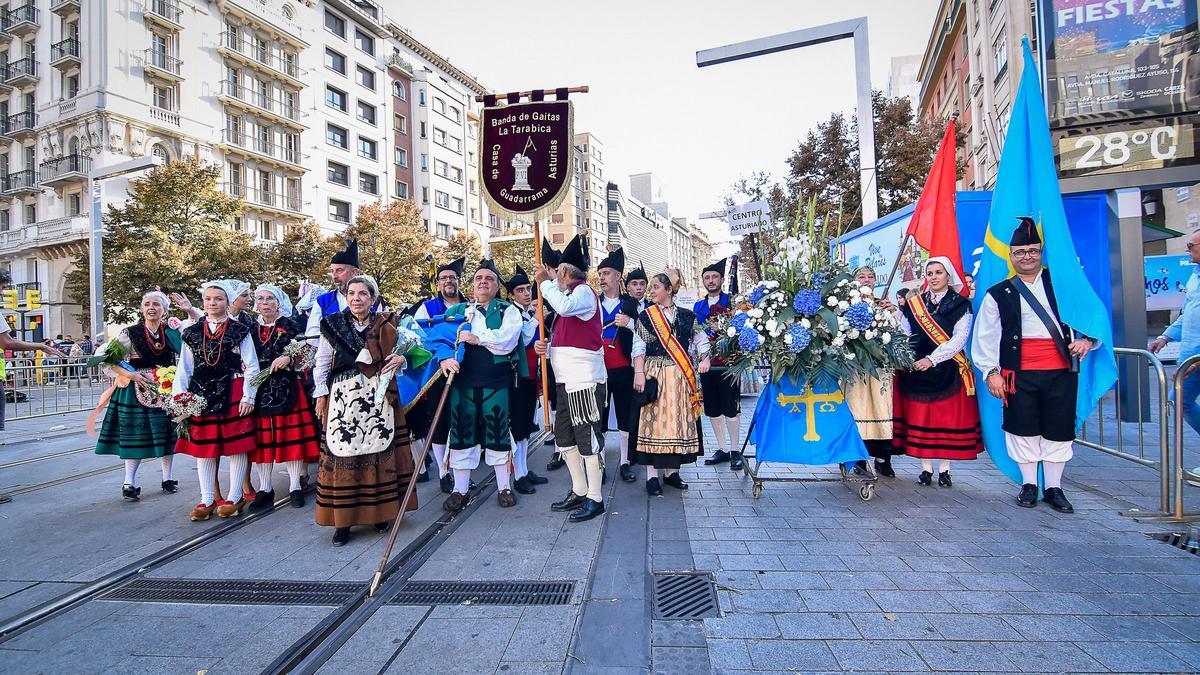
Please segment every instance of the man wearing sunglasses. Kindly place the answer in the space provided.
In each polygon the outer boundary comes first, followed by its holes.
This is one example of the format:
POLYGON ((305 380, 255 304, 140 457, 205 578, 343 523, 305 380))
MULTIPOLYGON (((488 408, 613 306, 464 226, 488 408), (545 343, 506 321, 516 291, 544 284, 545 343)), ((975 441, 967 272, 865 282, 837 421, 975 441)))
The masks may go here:
POLYGON ((1074 512, 1060 485, 1066 462, 1072 457, 1075 432, 1075 415, 1078 381, 1078 363, 1096 345, 1091 338, 1080 336, 1061 320, 1049 272, 1042 264, 1042 242, 1034 219, 1024 216, 1010 239, 1010 261, 1016 275, 989 288, 979 308, 971 354, 977 368, 984 373, 989 394, 1004 401, 1003 426, 1008 454, 1020 467, 1023 485, 1017 501, 1021 507, 1036 507, 1039 462, 1044 476, 1044 501, 1057 512, 1074 512))
MULTIPOLYGON (((1193 272, 1187 283, 1185 300, 1180 316, 1148 347, 1151 352, 1158 353, 1169 341, 1178 341, 1180 345, 1179 362, 1200 353, 1200 230, 1196 230, 1190 235, 1186 245, 1188 254, 1193 265, 1193 272)), ((1181 407, 1185 422, 1200 434, 1200 372, 1194 365, 1185 376, 1182 388, 1182 400, 1176 403, 1181 407)), ((1200 472, 1199 467, 1192 472, 1200 472)))

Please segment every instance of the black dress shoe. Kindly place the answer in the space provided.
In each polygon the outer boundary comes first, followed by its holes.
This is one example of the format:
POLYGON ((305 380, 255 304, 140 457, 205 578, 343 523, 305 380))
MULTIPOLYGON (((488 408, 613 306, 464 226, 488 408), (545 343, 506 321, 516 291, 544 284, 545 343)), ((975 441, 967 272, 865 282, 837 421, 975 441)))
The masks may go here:
POLYGON ((551 504, 551 510, 558 512, 573 511, 577 509, 582 505, 585 498, 576 494, 571 490, 564 499, 551 504))
POLYGON ((529 482, 530 484, 535 485, 547 484, 549 481, 548 479, 537 474, 532 471, 528 471, 525 477, 529 482))
POLYGON ((741 471, 744 467, 744 461, 742 453, 737 451, 731 452, 730 469, 733 471, 741 471))
POLYGON ((298 489, 289 492, 289 498, 290 506, 294 508, 301 508, 305 506, 306 502, 304 495, 303 490, 298 489))
POLYGON ((552 456, 551 460, 546 464, 546 470, 553 471, 560 469, 565 466, 565 460, 562 459, 561 453, 555 452, 552 456))
POLYGON ((603 502, 597 502, 585 497, 580 509, 569 515, 569 522, 583 522, 591 519, 604 513, 605 509, 603 502))
POLYGON ((162 492, 170 494, 175 494, 178 490, 178 481, 174 480, 166 480, 161 482, 161 488, 162 492))
POLYGON ((665 477, 662 481, 664 485, 668 485, 679 490, 687 490, 688 486, 682 479, 680 474, 677 472, 665 477))
POLYGON ((626 463, 620 465, 619 470, 621 480, 627 483, 631 483, 636 481, 636 476, 630 465, 626 463))
POLYGON ((896 475, 891 463, 890 459, 884 460, 876 459, 874 463, 876 471, 879 475, 886 477, 895 477, 896 475))
POLYGON ((125 501, 140 501, 140 496, 141 488, 127 484, 122 486, 122 496, 125 501))
POLYGON ((274 500, 274 490, 270 491, 258 491, 254 499, 248 507, 248 511, 252 513, 270 510, 272 508, 274 500))
POLYGON ((926 486, 932 486, 932 473, 928 471, 922 471, 918 478, 918 484, 926 486))
POLYGON ((1043 501, 1056 511, 1063 513, 1074 513, 1073 505, 1066 498, 1062 488, 1048 488, 1044 490, 1043 501))
POLYGON ((944 471, 939 473, 938 480, 939 486, 948 488, 952 487, 952 479, 949 471, 944 471))
POLYGON ((447 495, 453 492, 454 484, 453 475, 448 472, 439 479, 440 490, 447 495))
POLYGON ((345 545, 350 539, 350 527, 344 528, 337 528, 332 538, 332 545, 335 547, 340 547, 345 545))
POLYGON ((1021 491, 1017 497, 1017 501, 1018 505, 1028 508, 1035 508, 1037 499, 1038 487, 1034 484, 1023 484, 1021 491))
POLYGON ((552 434, 544 441, 544 445, 549 446, 551 446, 555 444, 554 434, 552 434))
POLYGON ((658 477, 647 479, 646 486, 646 490, 649 495, 654 496, 661 496, 663 492, 660 481, 658 477))
POLYGON ((713 455, 712 457, 704 460, 704 464, 709 466, 731 461, 731 455, 723 449, 718 449, 713 455))
POLYGON ((462 509, 465 505, 467 501, 466 495, 454 491, 453 490, 444 502, 443 507, 445 511, 453 513, 462 509))
POLYGON ((423 469, 418 475, 416 481, 418 483, 424 483, 430 481, 430 465, 427 460, 423 469))
POLYGON ((524 476, 515 480, 513 484, 513 488, 517 493, 525 495, 536 493, 536 489, 531 484, 527 476, 524 476))

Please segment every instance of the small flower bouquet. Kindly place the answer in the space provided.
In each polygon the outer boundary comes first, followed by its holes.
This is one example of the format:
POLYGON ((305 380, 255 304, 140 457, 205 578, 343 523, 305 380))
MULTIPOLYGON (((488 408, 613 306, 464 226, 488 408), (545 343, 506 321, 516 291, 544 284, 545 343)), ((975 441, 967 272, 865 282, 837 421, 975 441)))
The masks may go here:
MULTIPOLYGON (((432 353, 424 348, 421 334, 412 317, 404 316, 397 327, 397 341, 390 353, 402 355, 406 358, 406 368, 420 368, 432 358, 432 353)), ((375 405, 380 407, 383 403, 392 378, 385 378, 380 381, 374 395, 375 405)))
POLYGON ((158 393, 161 395, 170 395, 177 370, 177 366, 169 366, 167 367, 160 367, 155 369, 152 376, 158 385, 158 393))
POLYGON ((135 368, 125 361, 129 351, 117 338, 111 339, 90 358, 86 362, 86 367, 120 368, 131 373, 135 372, 135 368))
POLYGON ((203 397, 190 392, 184 392, 171 397, 164 398, 162 407, 177 425, 178 435, 182 438, 190 438, 190 417, 201 415, 205 411, 207 403, 203 397))
MULTIPOLYGON (((291 366, 294 370, 299 371, 312 368, 315 363, 316 349, 307 338, 300 336, 285 346, 282 355, 291 358, 291 366)), ((249 385, 256 388, 260 387, 274 373, 268 368, 262 370, 248 381, 249 385)))

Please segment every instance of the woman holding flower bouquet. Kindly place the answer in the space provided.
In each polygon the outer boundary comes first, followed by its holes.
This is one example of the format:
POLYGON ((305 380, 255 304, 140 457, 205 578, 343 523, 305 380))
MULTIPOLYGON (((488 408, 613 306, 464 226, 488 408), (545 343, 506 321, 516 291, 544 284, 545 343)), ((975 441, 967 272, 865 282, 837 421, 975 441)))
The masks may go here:
POLYGON ((304 390, 301 372, 308 366, 303 357, 306 351, 315 352, 315 348, 307 348, 303 339, 306 326, 292 319, 292 305, 287 295, 276 285, 262 284, 253 292, 258 319, 252 334, 261 371, 255 382, 257 386, 256 406, 257 448, 251 454, 257 478, 257 494, 248 509, 252 512, 269 509, 275 500, 271 473, 275 462, 286 465, 289 478, 289 498, 292 507, 303 508, 305 501, 301 487, 301 476, 306 462, 316 462, 319 457, 319 428, 304 390))
POLYGON ((683 491, 687 487, 677 471, 684 464, 694 463, 701 454, 698 419, 702 410, 699 375, 708 372, 710 366, 708 338, 692 311, 675 305, 675 288, 669 276, 660 273, 653 276, 648 290, 653 304, 638 316, 634 332, 632 349, 635 391, 650 399, 640 408, 636 444, 631 460, 646 467, 647 493, 657 496, 662 494, 662 483, 683 491), (700 355, 699 368, 694 368, 689 350, 700 355), (659 471, 664 474, 660 483, 659 471))
POLYGON ((173 387, 174 396, 169 404, 174 410, 192 413, 188 415, 175 414, 183 422, 176 451, 197 457, 197 473, 201 488, 201 501, 189 515, 192 521, 208 520, 214 512, 222 518, 238 515, 244 507, 243 479, 248 469, 248 454, 256 448, 256 425, 253 416, 256 392, 253 380, 260 368, 250 327, 231 318, 227 310, 241 289, 233 283, 223 280, 202 284, 204 318, 184 329, 182 335, 183 346, 173 387), (226 500, 216 503, 216 475, 221 456, 230 458, 229 491, 226 500))
POLYGON ((950 460, 974 460, 983 449, 972 365, 964 353, 971 327, 971 302, 960 294, 963 284, 950 260, 942 256, 929 258, 924 267, 926 290, 909 295, 900 315, 901 329, 907 334, 916 360, 912 370, 897 372, 894 402, 893 446, 920 460, 923 468, 918 480, 921 485, 932 485, 933 460, 939 460, 938 485, 951 488, 950 460))
POLYGON ((126 474, 121 494, 126 501, 140 500, 141 489, 137 484, 137 470, 144 459, 161 458, 162 474, 161 490, 167 493, 175 493, 179 487, 172 475, 174 454, 177 437, 175 427, 168 413, 157 405, 163 393, 155 371, 161 371, 164 378, 174 366, 182 345, 180 333, 164 325, 170 304, 166 295, 157 290, 144 294, 141 303, 142 320, 120 332, 114 339, 119 348, 106 347, 104 351, 114 350, 124 353, 122 361, 136 370, 131 372, 120 366, 111 366, 110 372, 116 380, 107 407, 98 438, 95 453, 101 455, 115 455, 124 460, 126 474))
MULTIPOLYGON (((399 513, 402 496, 415 469, 409 441, 410 436, 397 394, 394 374, 406 365, 404 355, 394 352, 399 339, 391 315, 371 309, 379 298, 378 285, 372 277, 361 274, 348 280, 345 293, 348 308, 322 317, 314 372, 317 417, 325 424, 326 450, 320 454, 315 518, 318 525, 335 527, 333 546, 341 546, 349 541, 351 526, 372 525, 382 533, 399 513), (386 399, 376 404, 376 392, 381 382, 386 382, 386 399)), ((416 493, 405 506, 406 510, 417 510, 416 493)))

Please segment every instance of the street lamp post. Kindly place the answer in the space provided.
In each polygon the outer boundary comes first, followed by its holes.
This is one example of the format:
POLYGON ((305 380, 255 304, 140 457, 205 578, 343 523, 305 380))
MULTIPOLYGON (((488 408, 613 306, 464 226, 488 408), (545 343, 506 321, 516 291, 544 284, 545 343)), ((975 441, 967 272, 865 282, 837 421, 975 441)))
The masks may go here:
POLYGON ((89 271, 91 306, 90 311, 92 339, 97 346, 103 343, 105 331, 103 288, 103 250, 102 197, 102 182, 108 179, 153 168, 162 164, 162 160, 150 155, 141 158, 93 169, 89 174, 89 181, 91 204, 91 225, 89 243, 89 271))

